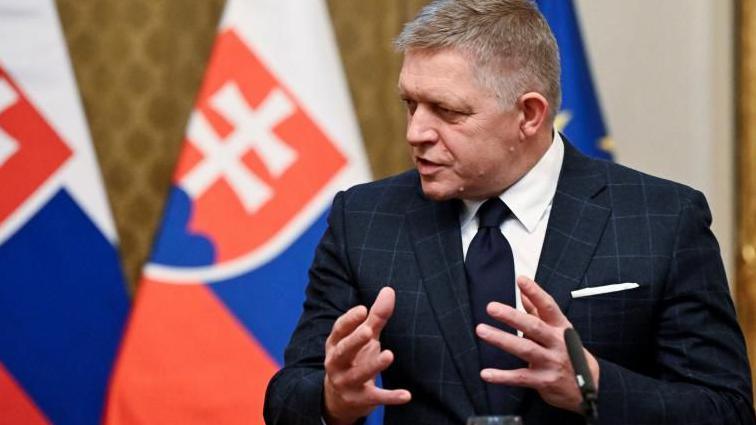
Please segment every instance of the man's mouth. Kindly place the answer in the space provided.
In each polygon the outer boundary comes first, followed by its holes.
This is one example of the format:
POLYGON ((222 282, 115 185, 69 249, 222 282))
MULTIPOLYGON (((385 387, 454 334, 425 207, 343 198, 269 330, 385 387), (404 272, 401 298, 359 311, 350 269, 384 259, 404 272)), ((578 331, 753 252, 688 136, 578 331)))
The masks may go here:
POLYGON ((416 157, 416 161, 415 161, 418 172, 422 175, 430 175, 435 173, 440 170, 444 166, 442 164, 434 162, 424 158, 416 157))

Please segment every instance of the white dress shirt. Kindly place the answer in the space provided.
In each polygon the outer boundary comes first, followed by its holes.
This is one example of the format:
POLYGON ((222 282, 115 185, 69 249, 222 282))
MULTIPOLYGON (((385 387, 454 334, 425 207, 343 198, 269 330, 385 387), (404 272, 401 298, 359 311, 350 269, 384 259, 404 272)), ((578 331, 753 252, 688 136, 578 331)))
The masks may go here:
MULTIPOLYGON (((558 132, 554 131, 552 144, 535 166, 519 180, 498 196, 513 212, 501 225, 501 230, 511 246, 514 258, 515 276, 524 275, 534 280, 543 244, 564 155, 564 144, 558 132)), ((477 211, 484 201, 463 200, 465 207, 460 216, 460 225, 463 248, 463 254, 466 258, 468 248, 478 229, 477 211)), ((516 309, 523 310, 519 287, 516 287, 516 309)))

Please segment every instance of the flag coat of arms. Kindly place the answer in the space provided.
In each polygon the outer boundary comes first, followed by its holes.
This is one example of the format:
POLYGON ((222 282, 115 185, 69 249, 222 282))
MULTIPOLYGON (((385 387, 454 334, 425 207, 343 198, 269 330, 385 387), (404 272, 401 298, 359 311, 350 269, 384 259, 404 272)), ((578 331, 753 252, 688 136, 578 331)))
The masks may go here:
POLYGON ((317 244, 326 227, 327 210, 336 191, 370 178, 325 5, 322 1, 230 0, 226 6, 200 91, 187 126, 183 148, 176 167, 162 225, 151 258, 144 271, 112 383, 106 418, 108 424, 155 423, 263 423, 262 410, 266 384, 283 362, 283 351, 301 312, 308 269, 317 244))
POLYGON ((106 388, 127 312, 128 302, 116 250, 116 232, 109 210, 54 3, 50 0, 20 1, 0 2, 0 423, 45 424, 96 424, 101 422, 106 388))

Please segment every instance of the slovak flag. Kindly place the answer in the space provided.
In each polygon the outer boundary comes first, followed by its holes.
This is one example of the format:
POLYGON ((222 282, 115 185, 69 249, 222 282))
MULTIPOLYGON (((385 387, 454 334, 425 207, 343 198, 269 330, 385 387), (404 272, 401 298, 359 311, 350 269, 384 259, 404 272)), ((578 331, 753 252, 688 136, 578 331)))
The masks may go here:
POLYGON ((369 179, 369 173, 325 5, 323 1, 231 0, 227 3, 203 82, 186 130, 184 145, 173 178, 173 185, 152 255, 144 271, 110 390, 106 421, 109 425, 141 423, 170 424, 263 424, 262 409, 266 384, 283 362, 283 350, 301 313, 308 270, 317 244, 325 230, 327 210, 336 191, 369 179))
POLYGON ((17 0, 0 2, 0 424, 97 424, 101 422, 107 385, 128 309, 128 299, 116 250, 116 230, 109 210, 54 3, 50 0, 17 0))

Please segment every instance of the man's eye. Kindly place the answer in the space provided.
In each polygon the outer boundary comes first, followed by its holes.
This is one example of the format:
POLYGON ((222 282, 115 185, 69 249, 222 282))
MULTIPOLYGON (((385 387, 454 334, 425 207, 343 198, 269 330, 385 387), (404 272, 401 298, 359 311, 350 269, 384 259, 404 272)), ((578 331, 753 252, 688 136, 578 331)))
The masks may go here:
POLYGON ((417 102, 414 101, 409 99, 403 99, 406 108, 410 114, 414 113, 417 107, 417 102))
POLYGON ((444 107, 438 105, 436 108, 437 113, 443 118, 449 120, 453 120, 458 119, 466 115, 462 112, 444 107))

